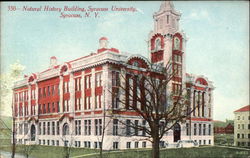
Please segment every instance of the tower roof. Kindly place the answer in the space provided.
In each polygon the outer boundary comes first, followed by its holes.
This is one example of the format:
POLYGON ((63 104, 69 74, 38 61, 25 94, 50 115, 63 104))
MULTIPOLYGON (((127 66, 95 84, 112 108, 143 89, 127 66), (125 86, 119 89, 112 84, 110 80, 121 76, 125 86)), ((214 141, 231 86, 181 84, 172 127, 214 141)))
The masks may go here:
POLYGON ((159 11, 160 11, 160 12, 174 9, 174 6, 172 1, 163 1, 161 4, 159 11))
POLYGON ((250 105, 246 105, 248 106, 245 106, 233 112, 241 112, 250 111, 250 105))

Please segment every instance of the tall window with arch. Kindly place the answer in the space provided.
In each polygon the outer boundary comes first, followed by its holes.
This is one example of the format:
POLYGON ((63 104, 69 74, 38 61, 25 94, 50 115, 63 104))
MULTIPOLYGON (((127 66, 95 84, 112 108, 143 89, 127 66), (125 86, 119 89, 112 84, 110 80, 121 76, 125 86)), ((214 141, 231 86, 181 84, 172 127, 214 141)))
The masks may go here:
POLYGON ((180 50, 180 39, 177 37, 175 37, 174 40, 174 50, 180 50))
POLYGON ((69 127, 67 123, 66 122, 63 126, 63 135, 69 135, 69 127))
POLYGON ((161 39, 159 38, 158 37, 155 41, 155 50, 157 51, 161 49, 161 39))

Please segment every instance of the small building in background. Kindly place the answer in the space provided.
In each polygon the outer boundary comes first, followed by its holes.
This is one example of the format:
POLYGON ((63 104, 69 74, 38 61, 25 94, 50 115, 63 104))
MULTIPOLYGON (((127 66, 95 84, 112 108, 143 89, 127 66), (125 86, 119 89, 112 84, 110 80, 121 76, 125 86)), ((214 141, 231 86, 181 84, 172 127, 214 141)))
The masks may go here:
POLYGON ((214 134, 233 134, 234 132, 234 126, 232 122, 232 120, 224 122, 222 121, 214 121, 214 134))
POLYGON ((250 147, 250 105, 247 105, 235 111, 234 112, 235 116, 234 123, 234 145, 237 146, 246 147, 250 147))

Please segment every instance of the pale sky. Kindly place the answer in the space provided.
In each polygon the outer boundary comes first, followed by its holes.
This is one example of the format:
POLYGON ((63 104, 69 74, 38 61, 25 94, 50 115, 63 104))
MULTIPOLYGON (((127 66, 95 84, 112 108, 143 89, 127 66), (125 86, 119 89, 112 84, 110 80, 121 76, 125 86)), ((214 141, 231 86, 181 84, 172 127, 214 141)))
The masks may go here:
MULTIPOLYGON (((95 52, 98 47, 98 41, 100 37, 104 36, 108 37, 110 46, 117 48, 121 51, 148 56, 147 45, 145 41, 147 40, 149 31, 153 29, 153 20, 152 16, 154 12, 158 11, 161 2, 157 1, 153 2, 144 2, 140 1, 132 2, 125 2, 2 2, 1 9, 1 64, 2 72, 8 71, 8 66, 18 60, 26 67, 25 72, 28 75, 33 72, 39 72, 49 67, 49 57, 56 56, 61 63, 95 52), (79 19, 71 18, 65 19, 59 18, 61 13, 57 11, 43 12, 21 11, 24 6, 33 7, 48 6, 58 8, 77 6, 83 8, 111 8, 112 6, 121 7, 132 7, 137 8, 138 12, 99 12, 99 18, 83 18, 79 19), (20 10, 12 11, 8 11, 8 6, 15 6, 20 10)), ((188 37, 186 52, 187 60, 187 72, 199 75, 204 75, 214 82, 215 89, 214 92, 214 119, 218 120, 233 119, 233 111, 239 108, 249 104, 249 2, 245 1, 221 1, 191 1, 187 2, 181 1, 174 1, 175 8, 182 13, 180 25, 188 37)), ((86 12, 71 12, 71 14, 80 14, 84 15, 86 12)))

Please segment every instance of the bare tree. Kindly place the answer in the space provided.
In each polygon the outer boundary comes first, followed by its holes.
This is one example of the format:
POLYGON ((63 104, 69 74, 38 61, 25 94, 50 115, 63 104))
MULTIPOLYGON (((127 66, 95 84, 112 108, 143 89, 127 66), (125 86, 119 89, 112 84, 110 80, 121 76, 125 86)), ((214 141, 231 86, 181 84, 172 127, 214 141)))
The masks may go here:
POLYGON ((147 71, 135 71, 124 68, 121 69, 121 74, 120 76, 121 82, 118 87, 118 90, 111 92, 114 97, 119 97, 119 102, 122 106, 117 109, 112 109, 112 115, 117 116, 122 111, 131 111, 136 113, 138 117, 146 121, 147 126, 140 124, 136 124, 131 122, 127 123, 123 120, 118 120, 127 127, 132 128, 135 130, 144 131, 146 134, 144 138, 152 142, 152 158, 159 158, 160 151, 159 146, 160 141, 164 134, 171 129, 178 123, 185 121, 191 112, 188 100, 185 89, 182 87, 182 83, 174 92, 172 89, 172 82, 174 77, 178 75, 176 70, 172 67, 171 61, 164 67, 154 64, 150 65, 147 71))
POLYGON ((22 145, 22 151, 24 154, 26 158, 30 158, 29 157, 34 150, 37 146, 36 145, 32 145, 28 144, 29 145, 22 145))
POLYGON ((73 147, 74 146, 75 134, 75 130, 73 130, 74 128, 71 130, 69 128, 68 123, 67 125, 68 126, 67 128, 63 127, 62 135, 61 139, 64 143, 64 158, 69 158, 73 147))
MULTIPOLYGON (((105 106, 106 106, 105 103, 105 101, 103 107, 104 107, 103 114, 103 126, 101 135, 101 139, 100 152, 100 158, 103 158, 103 143, 105 135, 105 131, 109 125, 111 121, 111 120, 110 118, 106 124, 106 115, 107 117, 106 112, 107 112, 105 106)), ((104 101, 105 99, 105 87, 104 89, 104 101)))

